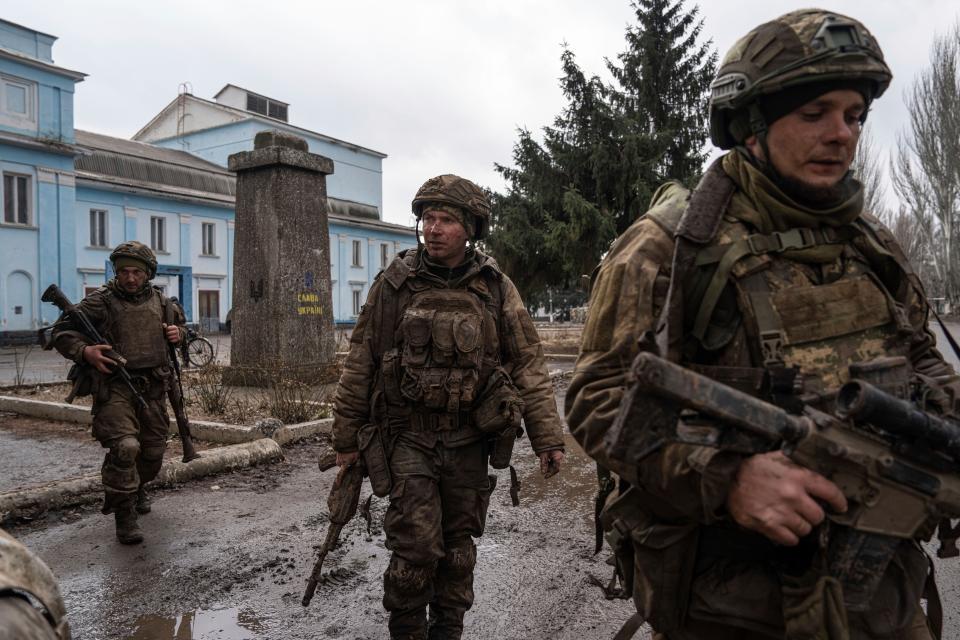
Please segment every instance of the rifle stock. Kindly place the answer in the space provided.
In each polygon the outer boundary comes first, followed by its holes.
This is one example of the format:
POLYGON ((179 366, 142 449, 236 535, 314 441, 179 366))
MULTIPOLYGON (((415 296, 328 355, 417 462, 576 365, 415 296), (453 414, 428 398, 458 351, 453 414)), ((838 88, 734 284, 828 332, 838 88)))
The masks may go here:
MULTIPOLYGON (((168 342, 168 357, 170 366, 173 370, 175 379, 169 380, 167 384, 167 394, 174 413, 183 452, 182 462, 187 463, 202 456, 195 449, 188 417, 186 411, 182 385, 181 371, 176 351, 177 346, 168 342)), ((165 310, 165 321, 168 326, 176 325, 172 309, 173 303, 168 300, 165 310)))
POLYGON ((358 460, 351 465, 340 468, 327 499, 330 523, 325 540, 318 553, 318 557, 308 580, 302 601, 304 607, 309 606, 318 584, 322 577, 322 567, 327 555, 336 545, 343 528, 355 515, 358 509, 360 496, 364 474, 363 464, 358 460))

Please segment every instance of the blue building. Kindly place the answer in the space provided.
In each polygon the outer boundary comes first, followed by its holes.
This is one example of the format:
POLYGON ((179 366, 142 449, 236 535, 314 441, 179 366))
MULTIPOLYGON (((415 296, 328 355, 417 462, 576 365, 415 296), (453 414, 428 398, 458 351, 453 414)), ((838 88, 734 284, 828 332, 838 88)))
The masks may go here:
POLYGON ((53 64, 52 36, 0 19, 0 197, 4 215, 0 228, 0 333, 30 331, 54 321, 58 311, 39 300, 44 287, 55 281, 71 299, 78 299, 108 279, 110 249, 123 240, 137 239, 155 249, 162 267, 154 283, 180 297, 190 320, 212 330, 224 322, 232 303, 235 176, 225 168, 229 154, 252 149, 256 132, 278 128, 306 139, 312 152, 332 158, 335 172, 328 179, 333 314, 336 322, 349 323, 356 318, 373 278, 399 250, 417 245, 413 228, 382 221, 382 153, 289 124, 289 104, 228 84, 209 102, 184 91, 129 140, 73 129, 73 89, 86 75, 53 64))

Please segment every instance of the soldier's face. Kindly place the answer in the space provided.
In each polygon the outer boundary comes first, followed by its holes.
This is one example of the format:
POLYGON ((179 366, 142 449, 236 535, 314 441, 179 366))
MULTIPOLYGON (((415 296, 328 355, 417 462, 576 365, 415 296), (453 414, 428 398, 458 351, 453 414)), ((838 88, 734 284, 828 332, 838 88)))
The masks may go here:
MULTIPOLYGON (((826 93, 773 122, 768 128, 767 143, 771 162, 780 175, 789 181, 811 190, 827 190, 837 185, 846 174, 853 159, 861 129, 860 119, 866 107, 862 96, 858 91, 843 89, 826 93)), ((746 146, 755 157, 765 159, 764 151, 754 135, 746 140, 746 146)))
POLYGON ((423 229, 424 243, 430 257, 436 261, 449 267, 455 267, 462 263, 466 253, 467 235, 465 228, 456 217, 444 211, 434 210, 429 210, 423 213, 421 222, 423 229))
POLYGON ((135 293, 143 287, 147 280, 147 273, 143 270, 136 267, 126 266, 119 269, 116 274, 118 284, 125 291, 129 293, 135 293))

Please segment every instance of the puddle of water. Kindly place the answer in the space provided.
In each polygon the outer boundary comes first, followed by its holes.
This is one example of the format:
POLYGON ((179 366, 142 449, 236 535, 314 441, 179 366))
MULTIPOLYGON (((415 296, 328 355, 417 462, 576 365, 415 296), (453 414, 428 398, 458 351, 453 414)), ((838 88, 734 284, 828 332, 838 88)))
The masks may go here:
POLYGON ((236 608, 223 608, 225 609, 200 610, 173 617, 167 617, 152 615, 143 616, 138 620, 131 640, 250 640, 261 637, 260 633, 265 631, 265 627, 251 610, 236 608))

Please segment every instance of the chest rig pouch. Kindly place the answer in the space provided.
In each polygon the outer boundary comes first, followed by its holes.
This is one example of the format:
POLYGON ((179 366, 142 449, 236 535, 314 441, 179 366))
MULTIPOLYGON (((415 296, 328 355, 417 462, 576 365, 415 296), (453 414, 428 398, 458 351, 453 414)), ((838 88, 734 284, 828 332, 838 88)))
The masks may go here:
POLYGON ((429 289, 414 294, 403 314, 398 330, 401 343, 399 388, 402 396, 415 405, 431 411, 454 413, 469 410, 486 380, 482 367, 483 308, 476 295, 465 290, 445 289, 429 289))
POLYGON ((111 320, 109 332, 113 341, 113 346, 126 360, 126 368, 131 369, 144 369, 165 366, 168 361, 167 343, 162 329, 163 317, 163 308, 159 292, 153 291, 145 300, 137 302, 124 300, 112 295, 109 304, 111 320))
MULTIPOLYGON (((754 363, 771 372, 790 370, 801 374, 793 383, 795 391, 820 393, 838 388, 845 382, 847 367, 854 363, 886 355, 904 355, 906 341, 896 339, 901 332, 911 332, 911 327, 903 311, 881 280, 876 276, 865 258, 849 247, 844 250, 841 269, 824 283, 810 277, 801 264, 779 257, 784 251, 821 245, 849 243, 856 232, 848 227, 839 231, 798 229, 766 236, 752 235, 735 243, 710 247, 696 258, 699 265, 718 264, 696 314, 691 333, 707 346, 714 336, 725 335, 713 348, 720 348, 733 337, 733 331, 718 332, 713 325, 723 314, 714 315, 714 309, 719 311, 722 289, 730 285, 729 294, 749 339, 754 363)), ((726 322, 734 331, 735 324, 726 322)))

